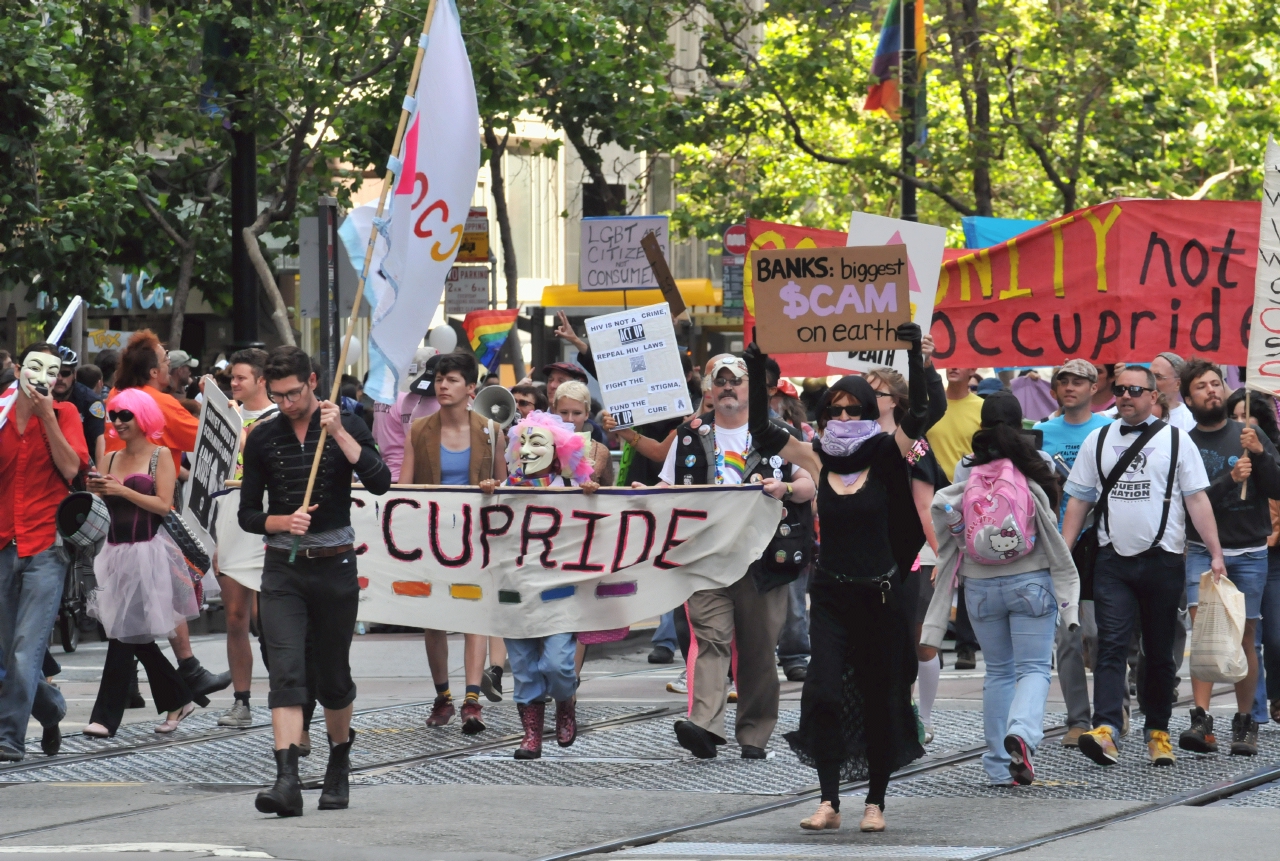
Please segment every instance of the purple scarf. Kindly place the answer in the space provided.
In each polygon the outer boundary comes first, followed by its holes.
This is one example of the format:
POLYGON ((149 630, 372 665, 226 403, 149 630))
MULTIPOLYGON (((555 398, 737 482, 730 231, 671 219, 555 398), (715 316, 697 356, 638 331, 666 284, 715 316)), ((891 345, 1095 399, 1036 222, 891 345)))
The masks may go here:
MULTIPOLYGON (((847 457, 853 454, 868 440, 884 432, 876 420, 848 420, 846 421, 830 421, 826 424, 821 442, 823 452, 834 457, 847 457)), ((855 483, 861 475, 862 471, 839 475, 846 487, 855 483)))

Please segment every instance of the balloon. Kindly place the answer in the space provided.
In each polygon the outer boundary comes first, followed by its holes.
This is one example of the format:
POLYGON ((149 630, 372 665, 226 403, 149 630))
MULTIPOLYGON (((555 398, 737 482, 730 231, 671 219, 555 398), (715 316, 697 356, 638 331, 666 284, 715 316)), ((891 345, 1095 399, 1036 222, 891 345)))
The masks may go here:
MULTIPOLYGON (((360 360, 361 343, 359 338, 353 334, 350 339, 350 343, 346 358, 347 364, 355 364, 360 360)), ((341 341, 340 339, 338 349, 341 350, 341 341)))
POLYGON ((431 330, 428 335, 428 341, 431 347, 443 354, 452 352, 457 344, 457 334, 451 326, 443 325, 431 330))

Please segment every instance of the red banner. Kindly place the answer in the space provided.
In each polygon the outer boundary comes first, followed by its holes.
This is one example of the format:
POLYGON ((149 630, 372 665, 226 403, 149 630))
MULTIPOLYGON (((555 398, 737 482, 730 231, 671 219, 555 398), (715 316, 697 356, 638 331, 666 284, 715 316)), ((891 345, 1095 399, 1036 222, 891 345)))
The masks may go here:
MULTIPOLYGON (((752 250, 758 250, 819 247, 842 247, 846 245, 847 232, 796 226, 747 218, 748 247, 743 275, 744 295, 744 343, 750 343, 755 322, 755 308, 752 287, 752 250)), ((826 377, 832 375, 845 375, 849 371, 827 365, 825 353, 784 353, 771 356, 779 363, 783 377, 826 377)))
POLYGON ((1096 363, 1149 362, 1162 350, 1204 357, 1229 366, 1245 364, 1258 251, 1260 203, 1247 202, 1122 199, 1077 211, 1035 228, 995 247, 961 252, 948 251, 939 282, 932 327, 938 364, 949 367, 1050 366, 1078 356, 1096 363))

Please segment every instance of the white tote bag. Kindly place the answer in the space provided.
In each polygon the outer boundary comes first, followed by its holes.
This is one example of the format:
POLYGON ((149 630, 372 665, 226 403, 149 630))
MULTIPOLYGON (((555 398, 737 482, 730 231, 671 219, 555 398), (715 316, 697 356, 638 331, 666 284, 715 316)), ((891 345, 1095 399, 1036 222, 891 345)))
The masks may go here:
POLYGON ((1234 684, 1247 676, 1247 660, 1242 644, 1246 613, 1244 595, 1225 577, 1216 584, 1210 572, 1201 574, 1198 608, 1191 639, 1190 673, 1194 680, 1234 684))

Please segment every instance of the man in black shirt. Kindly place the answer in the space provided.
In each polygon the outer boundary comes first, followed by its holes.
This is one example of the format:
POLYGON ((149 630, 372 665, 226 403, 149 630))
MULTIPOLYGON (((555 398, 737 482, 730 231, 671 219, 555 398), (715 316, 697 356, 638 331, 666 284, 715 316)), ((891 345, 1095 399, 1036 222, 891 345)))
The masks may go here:
POLYGON ((259 602, 259 614, 268 661, 277 776, 276 785, 257 794, 257 810, 282 816, 302 815, 301 787, 297 770, 303 727, 303 705, 309 701, 307 661, 312 661, 316 697, 324 708, 331 752, 318 808, 343 809, 348 806, 349 751, 356 734, 349 728, 357 689, 350 675, 349 652, 357 614, 359 588, 350 513, 352 475, 357 476, 367 490, 380 496, 390 488, 391 476, 364 421, 315 396, 317 380, 306 352, 288 345, 272 351, 263 371, 269 399, 279 406, 279 415, 261 423, 246 441, 238 523, 246 532, 266 535, 266 551, 259 602), (322 426, 327 434, 309 509, 302 504, 322 426), (289 561, 295 539, 299 543, 295 560, 289 561), (264 489, 270 497, 264 512, 264 489))
MULTIPOLYGON (((1258 728, 1252 713, 1258 675, 1255 639, 1268 572, 1268 538, 1272 532, 1269 498, 1280 498, 1280 469, 1275 448, 1268 439, 1253 428, 1228 418, 1225 406, 1226 390, 1219 367, 1200 359, 1192 359, 1182 368, 1181 393, 1197 424, 1189 433, 1201 455, 1210 485, 1207 494, 1211 503, 1226 566, 1227 578, 1245 595, 1246 621, 1242 644, 1248 664, 1248 675, 1235 685, 1237 711, 1232 722, 1231 755, 1256 755, 1258 728)), ((1181 734, 1179 747, 1199 753, 1215 752, 1218 748, 1211 715, 1207 713, 1214 684, 1192 678, 1193 700, 1190 728, 1181 734)), ((1207 551, 1194 525, 1188 522, 1186 569, 1187 602, 1194 621, 1198 600, 1201 574, 1209 570, 1207 551)))

